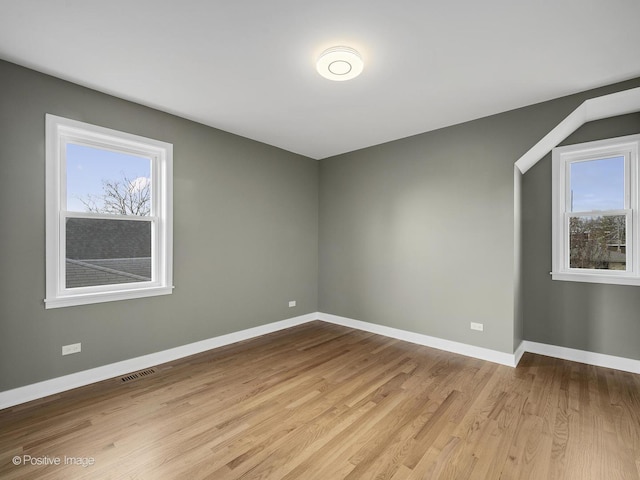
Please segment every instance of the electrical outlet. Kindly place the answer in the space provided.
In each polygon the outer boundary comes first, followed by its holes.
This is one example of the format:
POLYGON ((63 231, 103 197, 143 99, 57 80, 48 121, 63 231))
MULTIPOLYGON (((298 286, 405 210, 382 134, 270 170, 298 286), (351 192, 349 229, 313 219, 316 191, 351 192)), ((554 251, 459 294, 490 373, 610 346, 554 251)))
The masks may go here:
POLYGON ((478 331, 483 331, 483 324, 481 323, 470 322, 470 329, 478 331))
POLYGON ((72 344, 64 346, 62 346, 62 355, 68 355, 77 353, 81 352, 81 343, 75 343, 77 344, 72 344))
POLYGON ((293 301, 289 301, 288 304, 289 307, 294 307, 296 306, 296 302, 295 300, 293 301))

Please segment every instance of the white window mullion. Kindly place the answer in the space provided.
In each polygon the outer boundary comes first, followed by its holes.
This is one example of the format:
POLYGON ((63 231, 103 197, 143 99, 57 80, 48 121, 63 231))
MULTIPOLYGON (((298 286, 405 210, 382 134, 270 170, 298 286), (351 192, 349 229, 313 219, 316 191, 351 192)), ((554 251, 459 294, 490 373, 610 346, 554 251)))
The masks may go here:
POLYGON ((627 258, 627 272, 636 275, 638 274, 638 270, 635 262, 635 258, 637 255, 635 246, 629 247, 629 245, 634 245, 636 237, 634 233, 635 223, 633 220, 634 213, 632 210, 628 210, 626 214, 626 230, 625 247, 627 258))
POLYGON ((564 218, 563 229, 563 236, 562 240, 563 244, 563 248, 561 254, 561 271, 568 272, 570 268, 570 221, 571 215, 565 211, 563 214, 564 218))
POLYGON ((66 289, 66 231, 65 227, 66 223, 66 212, 62 211, 59 216, 58 235, 58 247, 57 252, 58 274, 58 282, 57 291, 59 295, 63 294, 66 289))

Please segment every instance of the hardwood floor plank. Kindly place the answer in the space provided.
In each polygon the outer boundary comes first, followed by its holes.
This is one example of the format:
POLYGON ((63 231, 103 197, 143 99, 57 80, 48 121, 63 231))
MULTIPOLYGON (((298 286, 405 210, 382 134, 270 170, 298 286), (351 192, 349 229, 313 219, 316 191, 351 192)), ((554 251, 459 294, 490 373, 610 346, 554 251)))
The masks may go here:
POLYGON ((155 373, 127 383, 114 379, 0 411, 0 478, 9 480, 148 479, 241 479, 286 480, 380 479, 403 480, 432 479, 602 479, 640 480, 640 376, 526 353, 518 368, 514 369, 327 323, 313 322, 155 367, 155 373), (94 465, 32 465, 28 455, 40 462, 80 458, 95 460, 94 465), (14 466, 13 457, 28 464, 14 466))

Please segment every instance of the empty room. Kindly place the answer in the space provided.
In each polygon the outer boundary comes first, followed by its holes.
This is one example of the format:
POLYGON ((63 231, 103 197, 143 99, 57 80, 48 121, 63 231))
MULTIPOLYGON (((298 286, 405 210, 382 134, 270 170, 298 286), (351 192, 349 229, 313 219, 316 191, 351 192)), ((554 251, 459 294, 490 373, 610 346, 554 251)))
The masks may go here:
POLYGON ((325 479, 513 479, 640 480, 640 28, 640 2, 630 0, 533 2, 246 1, 0 0, 0 479, 108 479, 325 479))

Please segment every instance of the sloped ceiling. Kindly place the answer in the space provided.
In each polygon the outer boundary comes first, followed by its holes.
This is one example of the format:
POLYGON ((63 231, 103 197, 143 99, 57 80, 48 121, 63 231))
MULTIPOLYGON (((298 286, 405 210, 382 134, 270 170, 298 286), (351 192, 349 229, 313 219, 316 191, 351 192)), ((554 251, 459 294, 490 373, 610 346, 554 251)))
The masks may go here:
POLYGON ((565 139, 585 123, 606 118, 640 111, 640 87, 589 99, 585 101, 514 163, 520 172, 524 174, 565 139))

